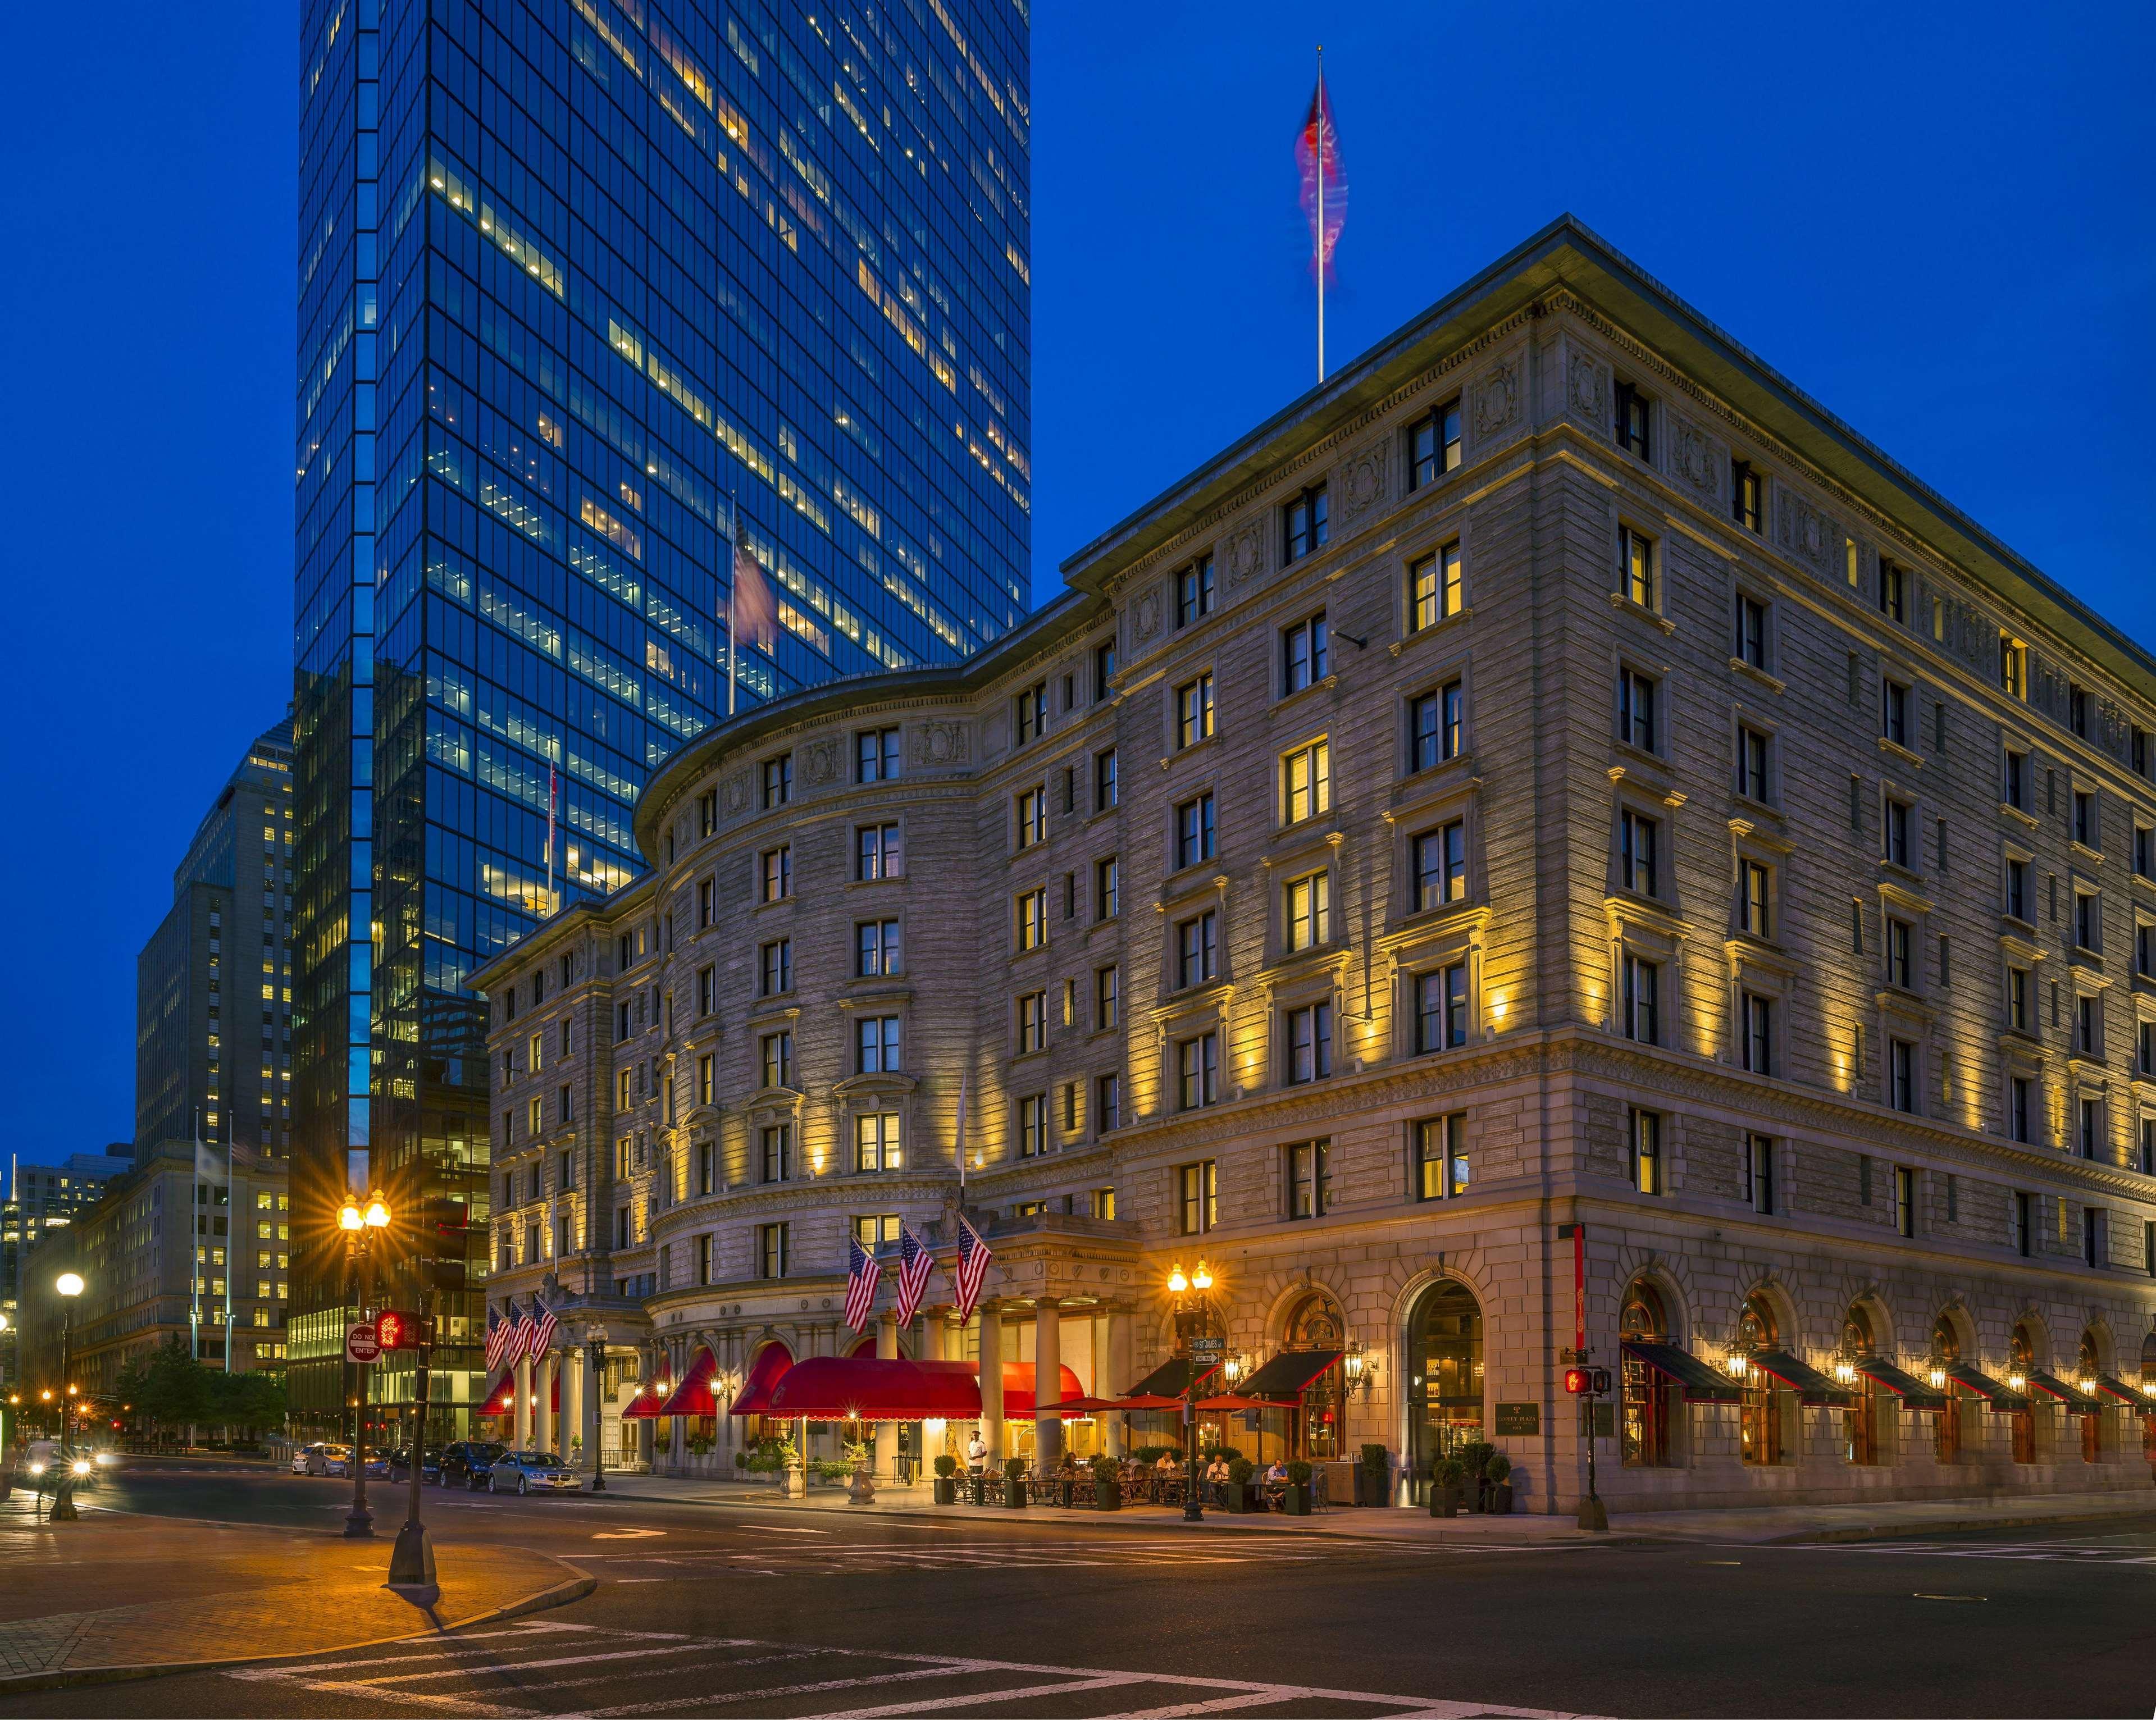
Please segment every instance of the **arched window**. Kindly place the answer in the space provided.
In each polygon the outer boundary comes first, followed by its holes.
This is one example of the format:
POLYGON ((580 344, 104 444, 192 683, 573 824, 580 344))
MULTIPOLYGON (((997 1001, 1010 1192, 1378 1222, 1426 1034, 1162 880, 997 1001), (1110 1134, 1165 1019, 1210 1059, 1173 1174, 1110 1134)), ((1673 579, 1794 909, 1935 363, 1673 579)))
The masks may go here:
MULTIPOLYGON (((1934 1417, 1935 1460, 1943 1463, 1959 1461, 1962 1445, 1962 1406, 1958 1397, 1968 1389, 1949 1377, 1943 1384, 1944 1401, 1934 1417)), ((1959 1335, 1949 1317, 1943 1313, 1936 1320, 1931 1343, 1933 1363, 1937 1368, 1949 1368, 1962 1359, 1959 1335)))
MULTIPOLYGON (((1627 1466, 1663 1466, 1670 1461, 1670 1431, 1672 1417, 1673 1389, 1668 1377, 1626 1353, 1622 1360, 1622 1424, 1620 1445, 1622 1461, 1627 1466)), ((1669 1324, 1661 1295, 1645 1281, 1635 1281, 1628 1291, 1620 1316, 1620 1339, 1661 1343, 1669 1342, 1669 1324)))
MULTIPOLYGON (((1303 1392, 1296 1443, 1302 1458, 1314 1462, 1339 1458, 1342 1435, 1342 1384, 1340 1367, 1328 1368, 1303 1392)), ((1342 1350, 1346 1348, 1344 1321, 1335 1302, 1321 1291, 1305 1297, 1291 1313, 1284 1331, 1284 1348, 1290 1350, 1342 1350)))
MULTIPOLYGON (((2094 1331, 2085 1329, 2081 1339, 2077 1359, 2077 1383, 2100 1403, 2096 1393, 2101 1389, 2091 1389, 2102 1371, 2100 1350, 2094 1331)), ((2103 1415, 2099 1411, 2084 1413, 2079 1415, 2082 1452, 2084 1461, 2093 1463, 2101 1461, 2103 1415)))
MULTIPOLYGON (((1779 1382, 1760 1368, 1752 1367, 1746 1371, 1741 1415, 1741 1456, 1746 1465, 1763 1466, 1780 1463, 1782 1452, 1779 1382)), ((1763 1296, 1755 1295, 1747 1299, 1738 1322, 1736 1348, 1747 1354, 1778 1347, 1778 1325, 1773 1309, 1763 1296)))
POLYGON ((1457 1281, 1445 1280, 1426 1291, 1409 1319, 1408 1335, 1410 1430, 1418 1489, 1427 1485, 1431 1465, 1461 1444, 1484 1437, 1482 1312, 1472 1292, 1457 1281))
POLYGON ((2009 1337, 2010 1386, 2025 1395, 2023 1406, 2010 1414, 2013 1461, 2017 1463, 2035 1462, 2035 1415, 2026 1398, 2028 1391, 2027 1376, 2037 1367, 2035 1336, 2025 1322, 2016 1323, 2009 1337))
MULTIPOLYGON (((1880 1461, 1878 1434, 1879 1412, 1876 1383, 1860 1368, 1851 1387, 1856 1402, 1845 1415, 1845 1457, 1851 1465, 1873 1465, 1880 1461)), ((1854 1304, 1846 1311, 1841 1337, 1841 1353, 1850 1362, 1860 1363, 1877 1353, 1874 1324, 1866 1309, 1854 1304)))

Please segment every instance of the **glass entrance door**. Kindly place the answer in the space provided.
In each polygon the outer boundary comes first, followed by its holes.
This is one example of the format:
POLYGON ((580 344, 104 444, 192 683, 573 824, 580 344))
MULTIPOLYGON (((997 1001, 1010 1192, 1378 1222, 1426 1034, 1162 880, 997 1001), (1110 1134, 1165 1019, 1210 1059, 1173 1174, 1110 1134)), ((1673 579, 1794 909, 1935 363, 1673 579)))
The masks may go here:
POLYGON ((1472 1292, 1457 1282, 1447 1281, 1431 1287, 1410 1320, 1407 1360, 1411 1371, 1409 1395, 1412 1497, 1426 1503, 1432 1465, 1461 1445, 1484 1438, 1482 1315, 1472 1292))

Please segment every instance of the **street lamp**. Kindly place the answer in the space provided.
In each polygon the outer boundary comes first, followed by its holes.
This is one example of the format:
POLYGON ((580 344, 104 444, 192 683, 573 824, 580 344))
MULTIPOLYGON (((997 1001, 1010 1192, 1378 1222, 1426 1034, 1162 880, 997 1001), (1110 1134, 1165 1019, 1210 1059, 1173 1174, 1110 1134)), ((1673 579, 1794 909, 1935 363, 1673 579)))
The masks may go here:
POLYGON ((589 1376, 593 1404, 593 1453, 595 1467, 592 1492, 605 1492, 603 1468, 603 1441, 604 1420, 603 1388, 603 1362, 608 1334, 602 1323, 588 1329, 586 1343, 589 1376))
MULTIPOLYGON (((74 1522, 80 1517, 72 1497, 78 1472, 74 1461, 65 1393, 61 1402, 60 1467, 49 1522, 74 1522)), ((75 1301, 85 1288, 82 1276, 69 1271, 57 1276, 54 1286, 62 1300, 63 1323, 62 1378, 64 1384, 72 1372, 71 1346, 72 1311, 75 1301)))
POLYGON ((1199 1377, 1192 1328, 1196 1314, 1185 1309, 1184 1296, 1192 1290, 1202 1293, 1210 1289, 1214 1279, 1202 1257, 1187 1279, 1178 1262, 1173 1266, 1166 1286, 1175 1299, 1174 1318, 1178 1336, 1187 1360, 1184 1426, 1187 1476, 1183 1520, 1193 1523, 1204 1521, 1199 1492, 1196 1410, 1196 1388, 1199 1377))
MULTIPOLYGON (((387 1227, 392 1220, 389 1208, 378 1190, 370 1195, 363 1208, 355 1195, 348 1194, 339 1212, 338 1225, 346 1239, 348 1275, 353 1302, 364 1315, 362 1271, 370 1257, 374 1233, 387 1227)), ((353 1501, 344 1533, 347 1538, 372 1538, 372 1523, 366 1497, 364 1436, 367 1379, 365 1363, 355 1363, 357 1373, 354 1406, 354 1437, 351 1461, 354 1486, 353 1501)))

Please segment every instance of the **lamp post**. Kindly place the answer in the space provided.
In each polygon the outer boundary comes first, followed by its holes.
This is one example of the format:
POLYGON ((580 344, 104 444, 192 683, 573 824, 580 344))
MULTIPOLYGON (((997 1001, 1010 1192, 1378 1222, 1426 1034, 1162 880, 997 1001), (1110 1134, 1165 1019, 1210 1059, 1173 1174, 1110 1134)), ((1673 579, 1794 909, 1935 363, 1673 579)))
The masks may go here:
POLYGON ((80 1517, 72 1498, 78 1472, 74 1456, 69 1418, 68 1394, 74 1389, 68 1379, 72 1372, 71 1348, 72 1308, 85 1286, 81 1275, 70 1271, 59 1274, 54 1286, 63 1302, 62 1380, 59 1474, 55 1486, 54 1504, 47 1519, 50 1522, 74 1522, 80 1517))
POLYGON ((1196 1409, 1196 1388, 1199 1377, 1192 1327, 1197 1315, 1186 1310, 1184 1296, 1192 1289, 1202 1293, 1209 1289, 1214 1280, 1202 1258, 1192 1275, 1187 1279, 1178 1262, 1172 1269, 1166 1285, 1175 1299, 1174 1317, 1178 1334, 1188 1363, 1184 1397, 1184 1441, 1186 1448, 1186 1497, 1182 1519, 1191 1523, 1204 1521, 1199 1492, 1196 1409))
POLYGON ((603 1323, 590 1327, 587 1334, 586 1343, 593 1420, 592 1451, 595 1466, 592 1492, 596 1492, 606 1491, 603 1468, 604 1409, 603 1388, 603 1368, 608 1335, 603 1323))
MULTIPOLYGON (((363 1314, 362 1278, 364 1266, 369 1261, 373 1233, 387 1227, 392 1220, 389 1209, 379 1192, 371 1194, 363 1209, 354 1196, 348 1195, 339 1213, 339 1225, 346 1238, 348 1274, 353 1302, 363 1314)), ((354 1489, 352 1506, 344 1531, 346 1538, 372 1538, 372 1523, 366 1497, 364 1433, 367 1391, 367 1364, 354 1363, 357 1373, 354 1406, 354 1437, 351 1461, 354 1489)))

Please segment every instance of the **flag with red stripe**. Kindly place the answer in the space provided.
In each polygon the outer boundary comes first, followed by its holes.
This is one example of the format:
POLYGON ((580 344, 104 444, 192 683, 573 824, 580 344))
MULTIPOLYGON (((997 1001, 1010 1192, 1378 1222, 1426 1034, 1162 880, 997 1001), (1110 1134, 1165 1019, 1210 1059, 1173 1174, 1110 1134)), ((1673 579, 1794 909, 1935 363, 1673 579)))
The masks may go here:
POLYGON ((557 1329, 557 1317, 554 1312, 547 1308, 535 1292, 532 1301, 533 1315, 530 1332, 526 1343, 525 1353, 536 1359, 547 1350, 557 1329))
POLYGON ((867 1332, 882 1268, 872 1253, 864 1247, 858 1235, 849 1238, 849 1269, 844 1317, 846 1324, 858 1332, 867 1332))
POLYGON ((1296 139, 1296 155, 1301 177, 1301 202, 1312 233, 1314 263, 1321 276, 1329 276, 1335 249, 1343 225, 1348 189, 1327 91, 1321 69, 1307 114, 1296 139))
POLYGON ((979 1298, 993 1252, 970 1222, 962 1214, 958 1219, 958 1260, 954 1279, 957 1317, 962 1322, 972 1316, 979 1298))
POLYGON ((484 1368, 490 1374, 500 1365, 502 1352, 507 1336, 507 1327, 496 1306, 490 1303, 487 1311, 487 1322, 484 1348, 484 1368))
POLYGON ((916 1313, 935 1264, 934 1256, 911 1230, 902 1219, 900 1237, 900 1263, 896 1278, 897 1291, 896 1312, 898 1324, 902 1327, 910 1325, 916 1313))

